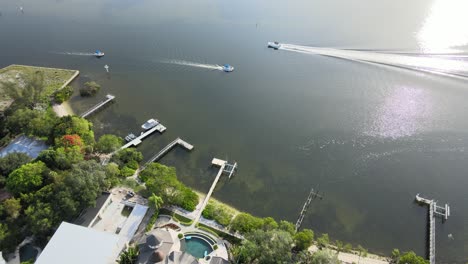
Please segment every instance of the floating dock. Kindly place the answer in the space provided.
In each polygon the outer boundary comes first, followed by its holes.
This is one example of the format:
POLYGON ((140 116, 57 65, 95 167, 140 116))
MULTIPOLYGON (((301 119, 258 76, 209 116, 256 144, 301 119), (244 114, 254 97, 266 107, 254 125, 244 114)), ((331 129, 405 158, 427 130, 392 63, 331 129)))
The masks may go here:
POLYGON ((106 99, 104 100, 92 107, 88 110, 82 114, 81 113, 80 117, 85 118, 93 113, 105 105, 113 100, 114 100, 115 96, 108 94, 107 96, 106 94, 106 99))
POLYGON ((445 204, 445 207, 438 206, 436 201, 428 199, 422 197, 417 194, 415 199, 418 203, 430 206, 429 207, 429 233, 428 237, 429 241, 428 245, 429 247, 428 251, 429 257, 429 264, 435 264, 435 216, 442 216, 444 221, 447 220, 450 215, 450 208, 448 204, 445 204))
POLYGON ((158 161, 160 159, 176 146, 179 145, 186 149, 187 150, 191 151, 194 147, 194 146, 185 141, 178 137, 174 141, 170 142, 167 146, 162 149, 155 155, 146 162, 142 167, 140 171, 144 170, 150 163, 158 161))
POLYGON ((152 128, 146 131, 141 133, 140 136, 137 137, 120 148, 120 150, 127 148, 131 146, 135 146, 139 145, 142 141, 142 140, 156 131, 163 133, 166 129, 166 127, 159 123, 159 124, 152 128))

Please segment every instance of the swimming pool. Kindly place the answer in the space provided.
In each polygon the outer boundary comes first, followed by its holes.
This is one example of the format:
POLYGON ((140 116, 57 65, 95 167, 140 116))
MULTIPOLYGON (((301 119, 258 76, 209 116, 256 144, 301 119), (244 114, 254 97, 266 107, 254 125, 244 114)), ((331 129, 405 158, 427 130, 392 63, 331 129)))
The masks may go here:
POLYGON ((197 258, 204 258, 205 256, 205 252, 208 254, 212 252, 213 250, 210 244, 204 239, 198 236, 191 235, 187 235, 187 237, 181 241, 181 251, 184 251, 188 253, 197 258), (186 238, 190 237, 190 239, 186 238))

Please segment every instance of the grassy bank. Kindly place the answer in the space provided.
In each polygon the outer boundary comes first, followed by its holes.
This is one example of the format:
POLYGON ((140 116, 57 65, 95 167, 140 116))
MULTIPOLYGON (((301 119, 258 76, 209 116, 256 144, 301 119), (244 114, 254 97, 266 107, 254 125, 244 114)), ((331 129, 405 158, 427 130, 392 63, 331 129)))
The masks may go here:
MULTIPOLYGON (((38 67, 34 66, 16 65, 10 65, 0 70, 0 82, 12 82, 18 84, 19 87, 24 87, 27 80, 32 78, 30 77, 39 72, 43 74, 45 88, 42 93, 46 97, 50 96, 67 85, 77 76, 79 72, 75 70, 38 67)), ((0 84, 0 111, 4 111, 13 101, 5 92, 0 84)), ((64 106, 65 110, 72 114, 73 112, 69 106, 64 106)))

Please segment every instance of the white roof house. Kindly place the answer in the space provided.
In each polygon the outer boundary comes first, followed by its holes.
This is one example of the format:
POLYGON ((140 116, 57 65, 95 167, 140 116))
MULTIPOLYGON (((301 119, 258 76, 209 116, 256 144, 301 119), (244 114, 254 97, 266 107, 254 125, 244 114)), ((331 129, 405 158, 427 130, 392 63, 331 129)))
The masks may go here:
POLYGON ((119 235, 100 231, 73 224, 62 222, 61 224, 35 263, 38 264, 61 264, 65 263, 70 264, 81 264, 85 263, 90 264, 100 264, 115 263, 119 251, 115 250, 118 248, 119 235))

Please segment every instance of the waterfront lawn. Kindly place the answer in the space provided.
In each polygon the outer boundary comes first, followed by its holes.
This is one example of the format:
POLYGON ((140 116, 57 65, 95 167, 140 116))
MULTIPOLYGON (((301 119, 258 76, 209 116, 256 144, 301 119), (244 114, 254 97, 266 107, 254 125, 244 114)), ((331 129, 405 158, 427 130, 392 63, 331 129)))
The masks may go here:
POLYGON ((63 69, 47 68, 31 66, 17 65, 10 65, 0 70, 0 111, 3 111, 10 106, 13 101, 7 94, 3 91, 1 83, 4 82, 12 82, 17 84, 21 88, 25 86, 25 82, 32 77, 35 73, 40 72, 43 74, 45 88, 42 95, 44 98, 48 97, 52 95, 64 85, 77 71, 73 70, 63 69))

